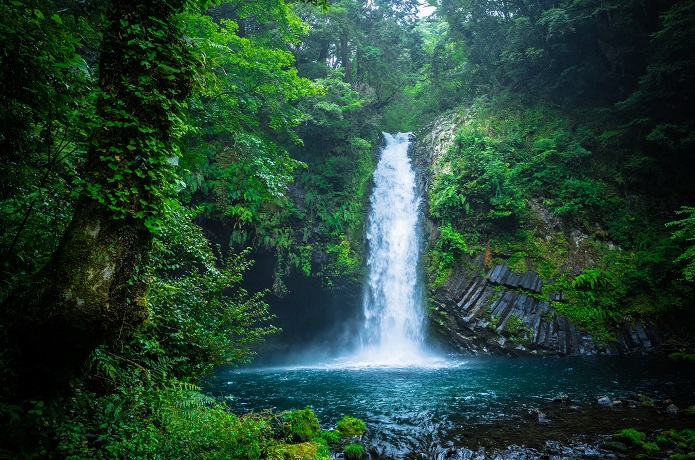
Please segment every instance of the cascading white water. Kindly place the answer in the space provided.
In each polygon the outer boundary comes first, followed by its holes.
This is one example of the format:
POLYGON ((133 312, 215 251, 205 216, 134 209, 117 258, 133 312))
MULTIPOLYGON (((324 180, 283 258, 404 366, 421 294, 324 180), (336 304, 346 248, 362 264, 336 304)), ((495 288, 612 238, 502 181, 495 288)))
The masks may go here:
POLYGON ((418 266, 420 244, 419 229, 419 211, 420 199, 417 192, 415 177, 408 154, 410 133, 399 133, 395 135, 384 133, 386 143, 381 152, 381 156, 374 174, 374 188, 372 194, 367 236, 369 247, 368 269, 369 273, 365 289, 364 306, 365 324, 361 335, 362 347, 360 355, 364 361, 380 364, 405 365, 422 363, 425 357, 423 350, 423 319, 421 285, 418 266))

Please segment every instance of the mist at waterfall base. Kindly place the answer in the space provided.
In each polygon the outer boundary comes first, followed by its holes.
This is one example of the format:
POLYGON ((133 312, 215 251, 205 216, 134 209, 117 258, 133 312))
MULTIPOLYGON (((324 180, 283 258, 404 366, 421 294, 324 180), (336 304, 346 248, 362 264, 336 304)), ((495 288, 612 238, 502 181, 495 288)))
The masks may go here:
MULTIPOLYGON (((278 411, 313 407, 323 429, 330 429, 345 413, 365 420, 368 430, 361 442, 367 447, 370 458, 474 458, 475 448, 497 449, 511 445, 540 446, 550 438, 565 442, 572 436, 588 433, 611 433, 618 429, 660 423, 667 427, 679 426, 674 419, 654 411, 627 409, 599 408, 593 403, 600 394, 619 399, 639 392, 654 398, 672 399, 681 408, 693 403, 693 372, 658 357, 630 356, 500 358, 496 357, 445 357, 427 350, 423 329, 422 281, 417 268, 420 243, 419 199, 407 154, 408 134, 386 135, 376 172, 366 235, 369 245, 368 276, 363 293, 341 288, 325 293, 317 281, 292 274, 287 284, 293 287, 286 298, 277 300, 286 308, 276 311, 284 331, 277 347, 270 347, 252 365, 238 368, 220 367, 206 389, 209 395, 231 397, 230 406, 238 414, 271 409, 278 411), (548 407, 548 401, 561 394, 568 395, 573 404, 548 407), (539 424, 535 414, 540 408, 550 414, 551 424, 539 424), (668 419, 654 422, 660 415, 668 419), (450 456, 455 447, 458 457, 450 456)), ((260 268, 272 269, 272 260, 260 260, 260 268)), ((534 458, 523 455, 515 457, 502 455, 483 458, 534 458)), ((586 458, 567 454, 561 458, 586 458)))

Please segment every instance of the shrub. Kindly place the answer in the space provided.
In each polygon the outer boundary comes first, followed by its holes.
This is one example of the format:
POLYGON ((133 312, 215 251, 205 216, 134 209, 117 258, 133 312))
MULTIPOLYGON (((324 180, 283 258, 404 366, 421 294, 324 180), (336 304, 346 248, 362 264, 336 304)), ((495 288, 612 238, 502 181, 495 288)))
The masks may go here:
POLYGON ((365 451, 364 447, 360 444, 350 444, 345 447, 344 451, 344 455, 346 460, 357 460, 361 459, 365 451))
POLYGON ((342 419, 338 421, 335 432, 341 437, 355 436, 359 436, 363 434, 366 429, 365 423, 361 420, 357 418, 348 415, 344 415, 342 419))
POLYGON ((339 435, 334 431, 322 431, 320 434, 318 439, 328 445, 335 444, 339 441, 339 435))

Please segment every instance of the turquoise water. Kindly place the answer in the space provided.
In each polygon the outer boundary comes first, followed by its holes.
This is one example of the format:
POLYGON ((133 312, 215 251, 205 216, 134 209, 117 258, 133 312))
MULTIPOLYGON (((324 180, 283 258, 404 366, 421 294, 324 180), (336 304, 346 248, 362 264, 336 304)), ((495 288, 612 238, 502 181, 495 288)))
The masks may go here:
POLYGON ((330 428, 345 413, 364 419, 369 430, 364 440, 374 457, 402 457, 417 451, 431 458, 451 447, 465 445, 473 448, 484 443, 480 438, 494 438, 494 432, 506 433, 510 444, 524 443, 524 438, 547 435, 553 425, 540 427, 535 434, 531 428, 538 425, 530 414, 550 404, 548 400, 562 394, 568 395, 573 403, 565 411, 572 411, 571 420, 564 414, 553 415, 557 429, 567 431, 563 423, 579 432, 598 429, 602 418, 614 430, 617 423, 629 424, 648 413, 642 409, 620 410, 597 408, 595 401, 598 396, 607 395, 614 399, 626 398, 636 393, 643 393, 657 400, 670 399, 681 406, 693 403, 693 374, 672 362, 654 357, 625 356, 621 357, 591 357, 473 358, 442 362, 430 368, 364 367, 337 362, 329 362, 310 367, 220 368, 208 389, 209 393, 219 396, 232 396, 232 410, 242 413, 270 408, 278 410, 313 407, 324 429, 330 428), (522 427, 518 439, 514 439, 514 427, 522 427))

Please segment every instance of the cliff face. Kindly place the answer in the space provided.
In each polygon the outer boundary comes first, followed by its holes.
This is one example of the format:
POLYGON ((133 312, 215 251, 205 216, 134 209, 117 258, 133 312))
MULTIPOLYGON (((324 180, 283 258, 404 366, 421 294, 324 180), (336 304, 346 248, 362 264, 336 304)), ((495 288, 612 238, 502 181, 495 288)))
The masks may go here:
POLYGON ((430 293, 432 298, 431 321, 435 329, 447 338, 448 343, 457 351, 465 353, 492 353, 514 355, 537 354, 586 355, 599 354, 617 354, 635 351, 648 351, 659 347, 670 337, 665 324, 650 320, 615 324, 611 332, 615 339, 601 343, 594 340, 591 333, 572 324, 552 306, 552 302, 562 302, 562 293, 553 292, 547 296, 542 295, 543 281, 536 272, 517 273, 509 269, 506 263, 498 264, 486 269, 484 262, 486 254, 482 253, 468 264, 455 266, 445 284, 430 293))
MULTIPOLYGON (((432 327, 445 338, 454 350, 465 353, 492 353, 513 355, 536 354, 586 355, 599 354, 617 354, 638 351, 651 351, 659 348, 668 341, 674 328, 663 319, 645 318, 636 319, 629 317, 611 320, 602 334, 593 333, 572 323, 568 317, 559 311, 571 304, 558 286, 553 286, 554 279, 544 279, 537 263, 531 258, 511 260, 512 253, 499 253, 488 245, 487 249, 459 259, 451 268, 446 279, 434 287, 430 279, 430 317, 432 327)), ((609 241, 600 242, 552 214, 545 208, 540 200, 529 198, 527 202, 527 226, 531 225, 536 238, 561 249, 561 257, 557 258, 553 272, 576 276, 593 267, 599 256, 598 251, 620 251, 609 241)), ((429 216, 427 207, 429 187, 434 177, 447 169, 441 160, 444 153, 452 145, 457 127, 465 121, 466 115, 452 113, 437 119, 418 140, 413 151, 414 163, 420 174, 419 182, 425 198, 425 215, 429 216)), ((430 249, 437 243, 439 232, 435 221, 428 219, 424 228, 430 249)))

